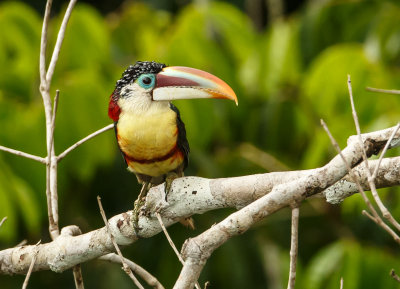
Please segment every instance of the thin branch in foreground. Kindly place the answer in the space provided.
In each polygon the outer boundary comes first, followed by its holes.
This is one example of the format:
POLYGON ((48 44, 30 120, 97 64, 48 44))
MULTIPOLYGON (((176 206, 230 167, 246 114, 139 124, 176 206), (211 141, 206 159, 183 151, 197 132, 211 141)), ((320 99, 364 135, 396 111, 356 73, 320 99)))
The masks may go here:
POLYGON ((378 161, 378 163, 372 175, 371 175, 369 170, 367 170, 368 178, 368 182, 370 186, 372 194, 381 212, 383 217, 389 221, 399 232, 400 230, 400 225, 383 203, 378 193, 376 188, 375 181, 378 171, 381 162, 395 134, 396 134, 400 127, 400 122, 393 131, 384 148, 378 161))
POLYGON ((51 122, 50 136, 50 140, 49 143, 51 144, 49 150, 50 148, 50 150, 47 157, 48 158, 47 162, 50 164, 51 163, 51 159, 50 159, 54 154, 54 140, 55 122, 56 114, 58 106, 59 96, 60 91, 58 90, 56 90, 56 94, 54 100, 53 106, 53 110, 51 122))
POLYGON ((49 92, 50 88, 50 81, 46 81, 46 56, 48 32, 48 27, 49 25, 51 8, 52 4, 52 0, 47 0, 41 35, 40 52, 39 58, 40 85, 39 89, 42 96, 46 122, 46 146, 47 150, 46 165, 46 194, 47 208, 49 224, 49 231, 50 235, 53 240, 59 235, 59 230, 58 226, 54 220, 52 205, 52 198, 50 186, 50 182, 51 172, 50 168, 52 159, 51 158, 51 149, 53 148, 53 144, 51 141, 51 132, 52 108, 50 94, 49 92))
POLYGON ((7 219, 7 216, 3 217, 3 218, 0 222, 0 228, 7 219))
POLYGON ((71 0, 68 6, 58 33, 57 40, 55 45, 50 63, 47 71, 46 78, 47 83, 50 83, 52 79, 60 51, 64 39, 66 28, 66 27, 70 18, 71 14, 77 0, 71 0))
MULTIPOLYGON (((391 214, 387 209, 380 198, 375 185, 375 180, 370 170, 369 165, 368 159, 365 148, 364 143, 362 139, 360 126, 357 113, 355 108, 351 82, 350 75, 348 75, 348 88, 350 100, 354 122, 356 128, 359 141, 362 146, 363 150, 363 157, 365 165, 368 178, 368 183, 369 183, 372 195, 383 217, 388 220, 390 224, 392 224, 400 232, 400 225, 391 214)), ((389 147, 388 146, 392 140, 398 129, 397 126, 393 133, 392 131, 391 136, 386 143, 385 147, 389 147)), ((376 168, 374 173, 378 171, 379 167, 379 163, 376 168)), ((381 158, 384 154, 382 153, 381 158)))
MULTIPOLYGON (((396 242, 400 244, 400 239, 398 235, 380 218, 377 212, 369 200, 364 191, 358 179, 354 174, 354 173, 344 157, 342 151, 339 146, 337 142, 333 137, 330 131, 325 122, 321 118, 321 124, 331 140, 332 144, 339 154, 345 164, 349 174, 352 180, 356 185, 359 192, 363 198, 365 203, 372 213, 372 215, 365 211, 363 211, 363 214, 369 216, 374 222, 380 226, 391 235, 396 242)), ((369 171, 367 168, 367 172, 369 171)))
POLYGON ((0 150, 3 151, 19 156, 34 160, 43 164, 45 164, 47 163, 46 159, 38 156, 27 153, 13 149, 2 146, 0 146, 0 150))
POLYGON ((46 185, 49 189, 50 195, 52 215, 50 226, 52 228, 50 231, 52 238, 56 238, 59 233, 59 225, 58 202, 58 193, 57 176, 58 172, 57 167, 57 161, 55 157, 54 130, 55 132, 55 122, 58 105, 59 97, 59 90, 57 90, 54 100, 50 123, 49 134, 48 161, 48 169, 47 167, 49 173, 46 177, 47 181, 46 185))
POLYGON ((343 277, 341 277, 340 282, 340 289, 343 289, 344 287, 344 281, 343 277))
POLYGON ((376 166, 372 175, 372 179, 375 179, 377 175, 379 168, 383 158, 385 155, 393 139, 400 127, 400 123, 399 122, 393 131, 393 132, 386 143, 386 144, 379 158, 378 163, 376 166))
POLYGON ((169 235, 169 234, 162 220, 161 216, 159 212, 156 212, 155 214, 164 233, 170 245, 174 251, 177 257, 181 263, 183 265, 184 265, 184 261, 181 255, 177 249, 174 243, 169 235))
MULTIPOLYGON (((156 212, 155 214, 162 229, 169 243, 182 265, 184 265, 184 261, 181 255, 177 249, 168 232, 162 220, 161 216, 159 212, 156 212)), ((198 282, 196 282, 195 286, 197 289, 201 289, 201 288, 198 282)))
POLYGON ((37 246, 41 243, 40 239, 39 242, 36 243, 36 247, 34 251, 31 263, 27 273, 25 279, 23 283, 22 289, 26 289, 32 272, 34 264, 35 264, 38 253, 37 246))
POLYGON ((124 258, 120 250, 118 245, 115 241, 114 237, 111 232, 109 226, 104 210, 102 206, 101 199, 98 195, 97 199, 101 215, 105 224, 110 238, 120 258, 123 267, 122 267, 125 272, 132 280, 137 287, 141 289, 145 289, 144 288, 140 283, 136 277, 134 275, 132 271, 126 263, 124 258))
POLYGON ((75 286, 76 289, 83 289, 85 288, 84 285, 82 273, 81 266, 80 264, 76 265, 72 268, 73 274, 75 286))
POLYGON ((356 130, 359 141, 361 146, 362 146, 363 156, 363 158, 368 172, 369 170, 368 159, 365 148, 364 143, 361 136, 361 131, 357 113, 355 107, 353 95, 352 90, 351 79, 350 75, 348 75, 348 79, 347 81, 351 107, 352 111, 352 114, 356 130))
POLYGON ((114 124, 110 124, 98 130, 87 136, 74 144, 68 148, 63 152, 59 155, 57 156, 57 160, 58 162, 62 160, 65 156, 73 150, 75 149, 82 144, 98 135, 113 128, 114 126, 114 124))
POLYGON ((390 272, 390 276, 395 280, 400 283, 400 278, 396 273, 394 269, 393 268, 390 272))
MULTIPOLYGON (((137 264, 130 260, 124 257, 124 261, 134 273, 141 277, 143 280, 147 282, 147 284, 153 288, 158 289, 164 289, 164 286, 151 274, 143 268, 137 264)), ((100 257, 97 259, 110 262, 120 264, 122 265, 121 259, 117 254, 113 253, 108 254, 100 257)))
MULTIPOLYGON (((85 289, 84 285, 82 272, 80 264, 76 264, 72 269, 76 289, 85 289)), ((82 234, 82 232, 78 226, 74 225, 70 225, 63 228, 62 228, 61 232, 61 236, 78 236, 82 234)))
POLYGON ((390 89, 382 89, 370 87, 366 87, 366 90, 372 92, 376 92, 390 94, 400 94, 400 90, 390 89))
POLYGON ((48 26, 50 18, 50 13, 52 4, 52 0, 48 0, 46 4, 45 12, 44 17, 41 36, 40 55, 40 73, 41 85, 47 85, 46 80, 46 56, 47 40, 48 26))
POLYGON ((297 205, 292 207, 291 232, 291 241, 290 258, 290 262, 289 277, 287 289, 294 289, 295 287, 296 274, 296 270, 298 251, 298 237, 299 215, 299 206, 297 205))

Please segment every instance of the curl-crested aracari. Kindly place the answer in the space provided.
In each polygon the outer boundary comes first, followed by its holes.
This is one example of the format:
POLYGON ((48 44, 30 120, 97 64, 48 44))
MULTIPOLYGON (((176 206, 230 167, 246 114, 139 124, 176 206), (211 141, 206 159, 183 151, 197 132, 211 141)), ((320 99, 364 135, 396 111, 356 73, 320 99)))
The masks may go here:
POLYGON ((237 103, 237 98, 233 90, 222 80, 211 74, 194 68, 174 66, 170 67, 156 62, 139 61, 134 65, 130 65, 124 72, 121 78, 117 81, 115 89, 110 98, 108 113, 109 117, 114 121, 116 135, 118 144, 129 170, 136 174, 138 181, 144 185, 138 200, 148 189, 150 185, 156 185, 166 181, 166 193, 168 193, 171 182, 174 178, 183 176, 183 171, 188 164, 189 146, 186 136, 185 126, 180 117, 179 110, 169 101, 181 99, 208 98, 221 98, 233 100, 237 103))

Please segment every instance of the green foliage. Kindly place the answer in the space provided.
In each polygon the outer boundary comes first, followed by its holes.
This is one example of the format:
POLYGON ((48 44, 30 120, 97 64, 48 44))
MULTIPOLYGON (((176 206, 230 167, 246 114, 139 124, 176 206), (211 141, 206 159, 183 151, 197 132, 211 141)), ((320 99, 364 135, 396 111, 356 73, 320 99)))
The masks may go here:
POLYGON ((347 241, 336 242, 320 250, 310 262, 305 273, 303 278, 301 278, 302 284, 297 284, 301 288, 317 289, 322 288, 338 288, 340 278, 343 277, 344 281, 344 288, 397 288, 397 284, 388 277, 390 269, 386 268, 397 268, 400 264, 397 258, 383 251, 376 248, 368 248, 362 247, 357 241, 347 241))
POLYGON ((1 29, 0 34, 0 68, 0 87, 7 92, 8 97, 22 101, 28 101, 32 95, 33 86, 36 74, 38 63, 34 61, 38 58, 41 21, 35 12, 27 6, 17 2, 0 3, 0 27, 7 27, 7 29, 1 29))
MULTIPOLYGON (((144 3, 124 3, 123 8, 104 17, 91 6, 78 3, 72 14, 53 80, 51 94, 60 89, 60 102, 56 120, 55 143, 58 154, 78 140, 109 123, 107 105, 116 81, 127 65, 139 60, 154 60, 173 65, 184 65, 206 70, 220 77, 232 86, 239 98, 239 107, 228 101, 210 100, 181 101, 176 103, 186 126, 192 153, 187 174, 208 177, 222 177, 264 172, 261 168, 245 159, 238 148, 243 143, 251 143, 280 160, 293 169, 315 168, 322 165, 335 154, 327 136, 320 126, 320 118, 324 119, 342 148, 348 136, 354 134, 346 81, 351 76, 355 101, 363 131, 385 128, 398 122, 399 97, 365 92, 365 87, 400 88, 400 26, 399 19, 400 7, 397 1, 312 1, 296 13, 268 24, 264 31, 257 31, 246 14, 230 4, 210 1, 206 6, 188 5, 174 13, 152 8, 144 3)), ((394 242, 378 228, 359 214, 364 205, 359 197, 351 197, 341 207, 305 206, 301 222, 298 288, 338 288, 340 277, 344 276, 345 288, 393 288, 395 283, 387 276, 390 268, 398 268, 398 252, 394 257, 387 254, 394 242), (337 241, 349 235, 356 241, 337 241), (368 246, 357 243, 367 239, 368 246)), ((0 51, 0 144, 42 156, 46 155, 44 121, 38 74, 41 16, 24 4, 17 2, 0 3, 0 28, 0 51)), ((60 219, 62 224, 78 224, 85 232, 102 225, 95 199, 100 193, 109 215, 131 208, 137 190, 135 177, 126 172, 115 143, 113 132, 108 132, 76 149, 61 162, 59 168, 60 219)), ((7 214, 8 220, 0 229, 0 240, 7 246, 28 235, 33 240, 40 239, 46 230, 45 166, 0 151, 0 219, 7 214)), ((254 241, 255 234, 250 232, 223 247, 210 262, 202 277, 221 287, 242 288, 248 283, 253 288, 263 288, 274 278, 285 282, 288 259, 288 216, 285 212, 258 227, 279 250, 279 263, 267 264, 260 256, 264 243, 254 241), (277 276, 272 276, 268 267, 277 265, 277 276), (226 261, 226 255, 235 256, 235 262, 226 261), (229 285, 225 279, 231 273, 229 285)), ((142 248, 131 253, 166 285, 172 285, 177 273, 171 274, 172 255, 164 238, 148 240, 142 248)), ((196 217, 198 233, 224 217, 227 212, 217 212, 196 217)), ((383 197, 396 216, 400 216, 396 187, 383 192, 383 197)), ((54 45, 63 13, 58 13, 50 21, 49 48, 54 45)), ((106 289, 108 278, 118 279, 118 272, 113 271, 112 276, 105 274, 87 277, 98 288, 100 278, 106 289)), ((172 234, 183 241, 191 233, 177 228, 172 234)), ((130 286, 121 281, 122 286, 130 286)))

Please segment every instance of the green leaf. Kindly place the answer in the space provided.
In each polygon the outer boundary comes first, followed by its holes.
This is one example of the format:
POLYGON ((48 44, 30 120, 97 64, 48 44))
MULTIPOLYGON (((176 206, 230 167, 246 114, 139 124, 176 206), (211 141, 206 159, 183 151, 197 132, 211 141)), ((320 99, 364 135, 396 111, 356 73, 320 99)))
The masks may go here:
POLYGON ((36 13, 27 5, 19 2, 5 2, 0 5, 0 26, 7 29, 0 29, 0 68, 0 88, 6 92, 8 98, 26 101, 32 98, 32 91, 38 74, 39 52, 39 46, 41 26, 40 20, 36 13))
POLYGON ((18 215, 22 215, 25 225, 30 232, 37 232, 40 228, 41 212, 37 200, 33 191, 27 183, 14 174, 5 162, 0 157, 0 218, 7 216, 7 223, 0 228, 0 238, 7 242, 14 241, 19 228, 18 215))
POLYGON ((330 276, 339 268, 344 256, 344 248, 342 243, 338 242, 332 244, 325 248, 321 250, 315 255, 310 263, 307 267, 305 274, 304 280, 304 284, 307 284, 307 289, 316 289, 323 288, 327 281, 330 276))

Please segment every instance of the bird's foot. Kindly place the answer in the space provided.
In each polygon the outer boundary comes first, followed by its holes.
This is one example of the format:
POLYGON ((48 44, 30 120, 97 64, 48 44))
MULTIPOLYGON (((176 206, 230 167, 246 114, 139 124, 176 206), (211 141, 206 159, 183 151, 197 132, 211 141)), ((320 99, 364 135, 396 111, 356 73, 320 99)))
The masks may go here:
POLYGON ((180 177, 180 175, 175 172, 170 172, 166 175, 165 184, 165 200, 167 203, 167 198, 168 194, 170 191, 172 184, 174 180, 180 177))
POLYGON ((136 232, 139 228, 138 223, 139 218, 139 214, 145 202, 145 198, 149 189, 150 189, 150 183, 146 182, 148 183, 144 183, 138 197, 134 203, 134 205, 132 217, 132 222, 135 230, 136 232))

